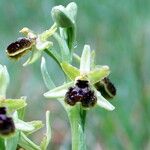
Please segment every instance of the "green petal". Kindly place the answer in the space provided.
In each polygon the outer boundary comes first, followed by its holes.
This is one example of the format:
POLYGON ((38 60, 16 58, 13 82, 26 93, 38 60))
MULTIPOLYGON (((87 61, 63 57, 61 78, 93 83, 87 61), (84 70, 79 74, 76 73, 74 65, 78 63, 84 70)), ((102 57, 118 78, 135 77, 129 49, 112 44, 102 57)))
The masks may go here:
POLYGON ((90 72, 90 68, 91 54, 90 46, 89 45, 85 45, 82 53, 80 64, 80 74, 83 75, 81 74, 86 74, 90 72))
POLYGON ((47 111, 46 114, 46 134, 41 142, 40 146, 42 150, 47 150, 48 145, 51 139, 51 130, 50 123, 51 125, 50 118, 50 111, 47 111))
POLYGON ((2 106, 6 107, 11 111, 17 110, 22 108, 26 106, 27 104, 25 100, 26 99, 6 99, 4 100, 0 100, 0 107, 4 107, 2 106))
POLYGON ((63 85, 55 88, 54 89, 49 91, 45 93, 44 94, 45 97, 48 98, 63 98, 64 97, 66 93, 68 88, 73 85, 73 82, 69 82, 69 83, 63 85))
POLYGON ((97 105, 106 109, 110 111, 113 111, 115 108, 112 104, 107 101, 98 91, 97 94, 97 105))
POLYGON ((89 71, 88 77, 91 83, 92 84, 93 84, 103 79, 103 78, 108 76, 110 72, 109 67, 107 66, 103 66, 99 68, 97 68, 94 70, 90 72, 89 71))
POLYGON ((15 119, 17 120, 14 119, 15 126, 16 129, 22 131, 26 132, 30 132, 34 130, 35 130, 34 126, 30 124, 19 119, 15 119))
POLYGON ((42 51, 49 48, 53 46, 53 43, 49 41, 42 42, 40 39, 40 36, 38 40, 37 38, 36 47, 37 51, 42 51))
POLYGON ((61 63, 62 68, 65 73, 71 80, 75 80, 76 77, 80 75, 80 73, 79 69, 78 69, 70 64, 69 64, 65 62, 61 63))

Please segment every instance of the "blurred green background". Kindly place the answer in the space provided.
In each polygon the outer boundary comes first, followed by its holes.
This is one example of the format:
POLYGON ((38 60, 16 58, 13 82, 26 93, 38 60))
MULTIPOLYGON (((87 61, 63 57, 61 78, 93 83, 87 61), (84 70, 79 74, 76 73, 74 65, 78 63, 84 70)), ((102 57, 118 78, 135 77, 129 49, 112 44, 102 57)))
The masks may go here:
MULTIPOLYGON (((77 37, 77 53, 80 54, 84 44, 90 44, 92 48, 96 50, 96 60, 97 64, 106 64, 110 66, 111 70, 111 75, 110 77, 117 88, 117 95, 112 102, 116 107, 115 111, 111 112, 107 112, 106 110, 97 108, 93 109, 88 112, 86 132, 87 136, 86 138, 88 147, 89 150, 146 150, 150 150, 150 78, 150 31, 150 0, 80 0, 76 0, 78 7, 77 26, 78 30, 77 37)), ((17 98, 23 95, 28 96, 28 106, 26 112, 26 120, 31 121, 31 120, 40 119, 45 121, 45 111, 49 108, 51 112, 52 132, 52 140, 49 149, 56 150, 63 150, 70 149, 69 145, 71 140, 69 123, 65 112, 60 104, 54 100, 49 101, 41 96, 47 90, 44 85, 40 71, 40 60, 31 66, 26 67, 22 67, 22 63, 26 60, 23 58, 18 62, 9 60, 5 54, 5 50, 8 44, 20 37, 19 30, 26 26, 39 33, 48 28, 53 22, 50 13, 52 7, 59 4, 66 5, 72 1, 66 0, 21 0, 0 0, 0 63, 7 65, 10 74, 11 80, 7 93, 7 97, 17 98)), ((62 83, 63 74, 58 70, 58 66, 51 60, 47 60, 48 68, 51 73, 54 80, 57 85, 62 83)), ((44 129, 30 137, 37 143, 41 140, 44 129)))

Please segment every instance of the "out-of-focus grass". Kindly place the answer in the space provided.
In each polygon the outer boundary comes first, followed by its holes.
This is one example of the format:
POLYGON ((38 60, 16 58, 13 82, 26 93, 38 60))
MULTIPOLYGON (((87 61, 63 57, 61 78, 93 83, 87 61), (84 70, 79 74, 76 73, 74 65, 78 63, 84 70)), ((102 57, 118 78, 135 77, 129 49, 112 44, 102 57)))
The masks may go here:
MULTIPOLYGON (((104 149, 113 150, 128 149, 126 150, 143 149, 147 150, 150 149, 150 94, 150 71, 149 67, 150 63, 150 0, 119 0, 121 1, 113 0, 82 0, 84 1, 76 0, 79 8, 77 19, 78 34, 77 37, 78 53, 80 54, 84 44, 86 43, 90 44, 92 48, 96 50, 96 62, 99 64, 106 64, 110 66, 111 70, 111 78, 117 88, 117 97, 111 102, 116 106, 116 110, 113 112, 108 112, 98 108, 90 110, 87 119, 87 137, 88 149, 104 149)), ((27 26, 35 31, 40 32, 48 27, 52 24, 52 20, 50 16, 50 11, 52 6, 60 4, 64 5, 71 1, 45 0, 41 1, 35 0, 28 0, 24 1, 14 0, 0 0, 0 63, 7 65, 11 77, 11 81, 8 93, 8 97, 18 97, 24 95, 28 95, 28 106, 26 119, 30 120, 35 119, 40 119, 44 120, 44 114, 46 109, 50 109, 52 113, 52 117, 53 139, 50 148, 53 149, 59 149, 61 143, 61 150, 70 142, 70 134, 69 127, 66 115, 59 103, 45 100, 42 95, 46 89, 43 83, 40 71, 40 61, 36 62, 34 65, 24 68, 20 64, 24 61, 18 62, 10 61, 5 55, 5 49, 8 44, 20 36, 18 32, 22 27, 27 26)), ((56 64, 51 60, 49 60, 48 65, 53 77, 57 84, 62 84, 61 78, 64 75, 59 72, 56 64)), ((33 137, 35 140, 39 141, 40 132, 33 137)))

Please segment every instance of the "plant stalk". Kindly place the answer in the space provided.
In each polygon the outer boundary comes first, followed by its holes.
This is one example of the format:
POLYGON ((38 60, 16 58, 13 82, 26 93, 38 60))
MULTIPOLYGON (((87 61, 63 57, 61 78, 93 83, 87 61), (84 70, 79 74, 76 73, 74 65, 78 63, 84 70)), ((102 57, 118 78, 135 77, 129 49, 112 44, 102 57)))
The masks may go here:
POLYGON ((71 126, 72 140, 72 150, 86 150, 85 138, 84 129, 85 123, 86 111, 81 108, 80 109, 80 105, 81 104, 77 105, 71 108, 68 113, 71 126))

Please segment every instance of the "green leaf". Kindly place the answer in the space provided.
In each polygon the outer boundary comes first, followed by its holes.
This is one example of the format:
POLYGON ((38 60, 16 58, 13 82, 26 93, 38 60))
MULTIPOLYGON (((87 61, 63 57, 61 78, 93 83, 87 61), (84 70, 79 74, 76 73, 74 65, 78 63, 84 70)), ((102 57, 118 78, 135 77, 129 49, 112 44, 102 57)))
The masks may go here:
POLYGON ((88 77, 91 83, 94 84, 99 81, 103 79, 103 78, 108 76, 110 72, 109 67, 107 66, 102 66, 102 67, 94 69, 93 71, 89 72, 88 77))
POLYGON ((25 134, 21 132, 19 140, 19 143, 18 144, 23 148, 27 150, 42 150, 39 148, 41 147, 37 145, 28 138, 25 134))
POLYGON ((43 79, 45 84, 48 89, 52 89, 56 86, 55 85, 52 80, 47 70, 45 58, 43 57, 42 56, 41 67, 41 71, 43 79))
POLYGON ((97 106, 99 106, 105 108, 106 110, 113 111, 115 108, 112 104, 107 101, 98 91, 96 92, 97 96, 97 106))
POLYGON ((6 66, 2 66, 0 63, 0 101, 3 97, 4 99, 6 95, 6 90, 8 86, 9 82, 9 76, 6 66))
POLYGON ((67 62, 62 62, 61 64, 62 68, 65 73, 71 80, 75 80, 76 77, 80 75, 80 73, 79 69, 78 69, 70 64, 66 63, 67 62))
POLYGON ((90 67, 91 57, 91 53, 90 46, 89 45, 85 45, 82 53, 80 64, 80 72, 81 76, 83 73, 83 75, 89 73, 90 71, 90 67))
POLYGON ((73 85, 73 82, 68 82, 70 83, 67 83, 61 86, 55 88, 45 93, 44 94, 45 97, 48 98, 64 98, 65 95, 69 87, 73 85))
POLYGON ((41 142, 40 146, 42 150, 46 150, 51 139, 51 130, 50 123, 51 125, 50 120, 50 111, 47 111, 46 114, 46 134, 41 142))
MULTIPOLYGON (((6 138, 5 141, 5 146, 6 150, 16 150, 17 148, 17 146, 19 138, 19 132, 16 132, 14 136, 9 138, 6 138)), ((1 148, 1 147, 0 146, 0 148, 1 148)))
POLYGON ((0 107, 7 107, 10 111, 14 111, 22 108, 26 106, 27 104, 25 100, 26 99, 3 99, 5 100, 0 100, 0 107))
POLYGON ((62 59, 63 61, 70 62, 71 59, 70 55, 71 57, 70 52, 70 51, 64 39, 61 37, 56 33, 54 33, 53 37, 54 35, 54 37, 57 41, 59 45, 61 51, 62 59))

